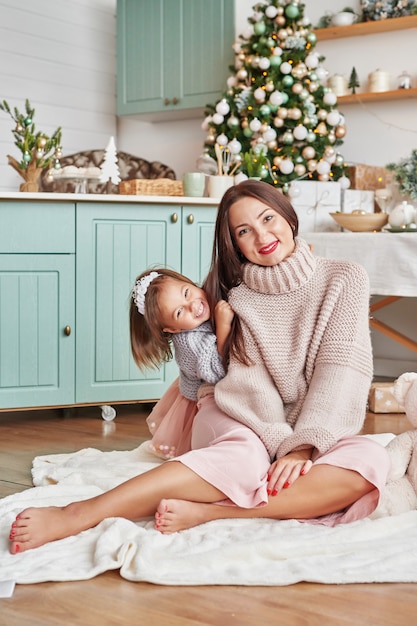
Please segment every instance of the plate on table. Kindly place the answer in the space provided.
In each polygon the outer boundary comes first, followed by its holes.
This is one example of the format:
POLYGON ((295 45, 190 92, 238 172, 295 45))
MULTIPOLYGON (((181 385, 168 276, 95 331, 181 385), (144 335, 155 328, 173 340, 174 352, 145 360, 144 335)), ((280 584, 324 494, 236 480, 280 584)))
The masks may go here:
POLYGON ((399 233, 404 233, 408 232, 413 233, 417 233, 417 225, 413 225, 415 226, 399 227, 388 226, 383 229, 384 232, 399 233))

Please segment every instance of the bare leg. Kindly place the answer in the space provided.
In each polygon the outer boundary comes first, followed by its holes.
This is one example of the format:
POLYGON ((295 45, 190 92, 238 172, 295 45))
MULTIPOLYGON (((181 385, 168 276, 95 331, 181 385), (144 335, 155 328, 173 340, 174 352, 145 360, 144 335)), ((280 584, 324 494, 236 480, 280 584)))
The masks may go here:
POLYGON ((72 503, 64 507, 29 508, 21 512, 12 525, 10 533, 10 550, 13 554, 38 547, 48 542, 77 534, 82 531, 95 526, 107 517, 121 517, 132 520, 154 515, 162 498, 169 496, 207 503, 224 499, 225 495, 180 462, 172 461, 131 479, 111 490, 88 500, 72 503))
POLYGON ((160 502, 156 515, 156 528, 163 533, 170 533, 175 532, 217 519, 234 518, 308 519, 335 512, 347 507, 364 495, 374 489, 374 485, 370 483, 357 472, 333 466, 323 464, 315 466, 304 476, 299 477, 292 486, 287 489, 283 489, 278 495, 270 498, 268 504, 262 507, 247 509, 232 506, 191 502, 185 500, 165 499, 160 502))

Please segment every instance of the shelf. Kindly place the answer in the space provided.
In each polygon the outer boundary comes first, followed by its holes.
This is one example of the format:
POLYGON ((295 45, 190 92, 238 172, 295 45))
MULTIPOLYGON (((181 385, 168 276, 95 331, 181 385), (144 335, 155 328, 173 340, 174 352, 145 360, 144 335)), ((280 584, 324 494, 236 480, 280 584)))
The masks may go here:
POLYGON ((382 92, 369 92, 350 94, 343 96, 338 96, 338 104, 357 104, 377 101, 392 100, 396 100, 413 99, 417 98, 417 88, 410 89, 400 89, 382 92))
POLYGON ((318 29, 314 31, 319 42, 338 38, 359 36, 386 32, 413 28, 417 28, 417 15, 373 21, 362 22, 348 26, 332 26, 322 29, 318 29))

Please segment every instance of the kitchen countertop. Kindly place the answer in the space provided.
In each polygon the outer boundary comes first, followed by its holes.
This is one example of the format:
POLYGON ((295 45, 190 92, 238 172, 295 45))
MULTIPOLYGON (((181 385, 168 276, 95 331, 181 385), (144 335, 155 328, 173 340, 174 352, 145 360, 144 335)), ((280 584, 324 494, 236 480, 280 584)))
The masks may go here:
POLYGON ((220 199, 205 197, 164 196, 154 196, 148 195, 144 196, 113 194, 77 194, 73 193, 25 192, 0 192, 0 200, 15 201, 55 201, 78 202, 102 202, 121 203, 168 204, 186 206, 184 205, 196 206, 200 205, 205 206, 217 206, 220 199))

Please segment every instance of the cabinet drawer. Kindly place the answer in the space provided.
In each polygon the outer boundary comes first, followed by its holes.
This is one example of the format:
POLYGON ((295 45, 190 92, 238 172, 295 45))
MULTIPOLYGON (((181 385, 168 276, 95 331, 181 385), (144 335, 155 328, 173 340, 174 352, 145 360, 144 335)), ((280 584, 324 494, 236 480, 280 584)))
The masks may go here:
POLYGON ((0 253, 75 253, 75 207, 74 203, 42 202, 20 202, 0 201, 0 253))

